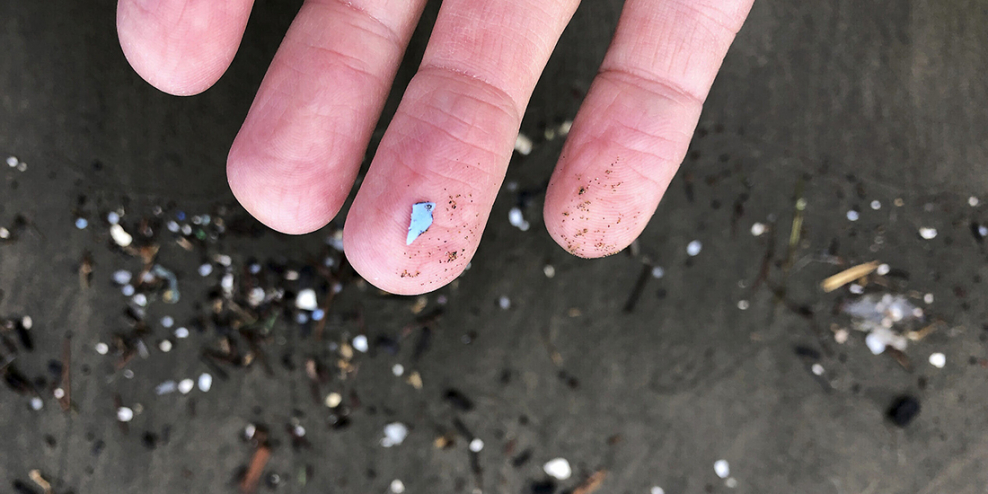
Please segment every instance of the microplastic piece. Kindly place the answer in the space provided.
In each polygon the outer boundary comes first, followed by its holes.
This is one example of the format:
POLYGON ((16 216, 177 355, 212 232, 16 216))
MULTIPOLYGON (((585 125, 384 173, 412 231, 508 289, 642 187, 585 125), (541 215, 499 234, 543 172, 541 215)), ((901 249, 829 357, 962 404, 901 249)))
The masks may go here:
POLYGON ((930 364, 937 368, 943 368, 946 363, 946 358, 944 354, 939 352, 937 352, 930 355, 929 360, 930 364))
POLYGON ((422 202, 413 204, 407 238, 406 239, 406 245, 410 245, 418 237, 429 229, 433 222, 433 211, 435 207, 435 202, 422 202))
POLYGON ((386 425, 384 429, 384 438, 381 439, 381 445, 386 448, 387 448, 399 445, 404 441, 408 433, 408 428, 403 423, 395 422, 386 425))
POLYGON ((722 460, 717 460, 714 464, 714 469, 717 476, 721 478, 727 478, 730 473, 730 469, 729 464, 726 460, 720 459, 722 460))
POLYGON ((564 458, 555 458, 544 464, 543 469, 548 475, 558 480, 566 480, 571 476, 572 472, 569 462, 564 458))

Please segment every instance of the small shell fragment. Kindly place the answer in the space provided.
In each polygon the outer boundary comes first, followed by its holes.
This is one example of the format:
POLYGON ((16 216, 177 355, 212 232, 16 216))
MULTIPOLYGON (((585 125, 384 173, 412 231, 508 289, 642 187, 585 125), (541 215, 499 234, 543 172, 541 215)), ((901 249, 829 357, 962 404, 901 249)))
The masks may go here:
POLYGON ((408 232, 406 240, 406 245, 410 245, 418 237, 429 229, 433 222, 433 211, 435 207, 435 202, 421 202, 413 204, 408 232))
POLYGON ((543 469, 548 475, 558 480, 567 480, 572 474, 572 470, 569 462, 564 458, 555 458, 544 464, 543 469))

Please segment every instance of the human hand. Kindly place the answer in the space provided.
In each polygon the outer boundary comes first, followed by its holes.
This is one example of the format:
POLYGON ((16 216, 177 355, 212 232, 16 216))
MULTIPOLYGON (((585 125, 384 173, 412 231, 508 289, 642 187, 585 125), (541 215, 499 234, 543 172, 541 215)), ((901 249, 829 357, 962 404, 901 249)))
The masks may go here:
MULTIPOLYGON (((418 294, 439 288, 458 276, 473 256, 506 171, 523 114, 538 78, 580 0, 444 0, 421 66, 406 91, 350 209, 344 228, 344 251, 355 270, 374 285, 396 294, 418 294), (434 221, 428 231, 406 246, 412 204, 435 201, 434 221)), ((569 134, 545 196, 544 219, 551 236, 568 251, 584 258, 602 257, 622 250, 642 232, 685 154, 711 84, 754 0, 626 0, 616 35, 569 134)), ((396 72, 426 0, 306 0, 270 66, 228 157, 227 173, 234 195, 252 215, 275 230, 300 235, 323 227, 338 213, 352 186, 396 72)), ((137 72, 159 90, 178 95, 193 95, 210 87, 229 66, 241 39, 254 0, 118 0, 117 27, 124 54, 137 72)))

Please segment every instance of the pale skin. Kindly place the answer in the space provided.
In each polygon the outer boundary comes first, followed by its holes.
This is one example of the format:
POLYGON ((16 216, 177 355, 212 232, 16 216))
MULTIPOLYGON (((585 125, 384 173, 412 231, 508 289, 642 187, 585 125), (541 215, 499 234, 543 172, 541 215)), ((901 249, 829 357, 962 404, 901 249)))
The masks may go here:
MULTIPOLYGON (((353 268, 370 283, 394 294, 417 294, 436 290, 458 277, 474 254, 506 171, 525 108, 548 59, 580 0, 444 0, 421 66, 408 87, 349 210, 344 227, 344 250, 353 268), (406 241, 412 203, 435 201, 434 224, 409 246, 406 241)), ((550 235, 568 252, 588 259, 621 251, 641 234, 684 157, 710 87, 754 0, 626 0, 616 34, 572 127, 547 190, 543 218, 550 235)), ((272 229, 289 234, 305 234, 325 226, 339 211, 352 187, 400 61, 427 0, 307 0, 292 24, 265 77, 228 157, 227 170, 231 190, 247 211, 272 229)), ((117 27, 124 54, 139 75, 160 90, 177 95, 194 95, 212 86, 228 68, 241 40, 253 0, 118 0, 117 27)))

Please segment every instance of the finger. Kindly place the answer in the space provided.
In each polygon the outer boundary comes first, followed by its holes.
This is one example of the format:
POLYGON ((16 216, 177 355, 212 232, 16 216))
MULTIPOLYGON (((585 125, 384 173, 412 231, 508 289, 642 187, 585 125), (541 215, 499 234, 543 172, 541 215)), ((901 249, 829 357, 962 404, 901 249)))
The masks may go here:
POLYGON ((303 6, 271 64, 248 115, 232 147, 228 160, 228 178, 234 194, 245 208, 261 221, 276 230, 287 233, 306 233, 324 226, 339 211, 351 188, 406 46, 426 0, 309 0, 303 6))
POLYGON ((119 0, 117 8, 117 23, 118 35, 125 57, 139 75, 159 90, 176 95, 190 95, 200 93, 216 82, 229 66, 239 46, 249 15, 253 0, 119 0))
POLYGON ((725 55, 750 8, 752 0, 627 0, 611 47, 575 121, 549 185, 544 210, 545 223, 552 237, 569 252, 582 257, 599 257, 616 253, 631 243, 643 230, 685 155, 707 94, 725 55))
POLYGON ((410 84, 349 212, 344 231, 344 246, 350 263, 363 277, 383 290, 402 294, 425 293, 448 283, 462 271, 475 251, 511 155, 521 117, 544 65, 579 1, 575 0, 445 0, 419 71, 410 84), (425 201, 435 202, 434 221, 428 231, 406 246, 412 204, 425 201))

